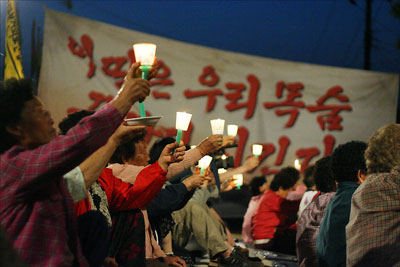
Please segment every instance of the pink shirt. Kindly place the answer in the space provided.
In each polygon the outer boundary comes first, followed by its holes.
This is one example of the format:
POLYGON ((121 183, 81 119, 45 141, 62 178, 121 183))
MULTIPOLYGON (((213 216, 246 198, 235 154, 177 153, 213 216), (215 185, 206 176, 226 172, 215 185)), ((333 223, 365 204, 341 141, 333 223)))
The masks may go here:
POLYGON ((144 217, 145 227, 145 237, 146 259, 151 258, 155 258, 166 257, 166 255, 155 239, 151 227, 148 217, 147 212, 145 209, 140 210, 142 211, 144 217))
MULTIPOLYGON (((178 163, 174 163, 169 166, 167 172, 168 172, 166 178, 167 180, 177 175, 187 169, 193 166, 202 157, 199 149, 195 148, 186 152, 182 161, 178 163)), ((107 167, 112 169, 115 176, 128 183, 134 184, 137 176, 146 166, 138 166, 127 164, 112 164, 107 167)))
POLYGON ((248 208, 245 214, 243 223, 242 228, 242 236, 245 243, 252 243, 253 241, 251 231, 251 224, 253 216, 257 210, 259 206, 259 204, 262 194, 259 195, 255 196, 254 195, 251 199, 249 203, 248 208))
MULTIPOLYGON (((141 209, 144 216, 145 226, 145 234, 146 254, 146 258, 151 258, 166 257, 166 255, 156 241, 152 232, 147 213, 146 209, 141 209)), ((184 158, 181 162, 171 164, 168 168, 168 172, 166 176, 168 180, 169 179, 177 175, 183 171, 191 167, 202 157, 199 149, 195 148, 190 150, 185 153, 184 158)), ((113 170, 113 174, 120 179, 125 182, 134 184, 137 176, 146 166, 138 166, 127 164, 112 164, 107 167, 113 170)))

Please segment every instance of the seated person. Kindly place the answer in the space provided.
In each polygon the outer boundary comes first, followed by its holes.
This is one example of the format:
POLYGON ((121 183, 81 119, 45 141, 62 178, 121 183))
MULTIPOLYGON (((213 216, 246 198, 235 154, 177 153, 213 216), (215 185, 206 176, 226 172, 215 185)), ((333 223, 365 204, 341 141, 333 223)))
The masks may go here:
POLYGON ((321 159, 316 162, 314 176, 316 188, 319 190, 317 194, 311 202, 305 209, 299 218, 297 225, 296 244, 296 248, 299 266, 304 267, 318 267, 319 264, 316 252, 316 241, 319 228, 321 222, 327 206, 334 195, 335 195, 336 185, 331 172, 331 157, 329 156, 321 159))
MULTIPOLYGON (((147 145, 143 135, 143 137, 118 147, 111 159, 114 164, 109 166, 113 171, 114 175, 118 176, 124 181, 131 183, 135 182, 137 174, 147 166, 150 158, 147 152, 147 145)), ((173 177, 186 169, 191 167, 199 159, 203 153, 211 153, 215 152, 217 148, 221 147, 222 143, 222 135, 217 136, 211 136, 205 140, 197 147, 188 151, 182 162, 170 165, 167 171, 167 177, 169 178, 173 177)), ((176 264, 183 261, 179 257, 169 256, 164 252, 156 241, 153 232, 151 228, 146 208, 141 210, 144 216, 145 226, 146 264, 157 264, 159 265, 164 264, 157 259, 161 258, 168 264, 176 264)), ((175 143, 167 145, 167 147, 174 146, 175 143)), ((204 180, 204 176, 199 178, 204 180)))
POLYGON ((301 200, 298 213, 300 218, 301 214, 306 207, 311 201, 317 193, 316 188, 314 176, 315 166, 311 166, 307 168, 306 168, 304 172, 304 177, 303 182, 307 188, 301 200))
MULTIPOLYGON (((171 213, 184 207, 193 195, 196 189, 201 187, 207 177, 199 174, 193 175, 190 169, 189 169, 177 175, 181 178, 185 178, 182 182, 177 176, 171 178, 161 191, 157 195, 155 199, 147 206, 147 211, 151 226, 154 232, 157 232, 158 240, 158 244, 163 244, 168 247, 168 253, 172 253, 172 246, 171 231, 174 224, 171 213), (169 236, 165 242, 165 245, 163 239, 168 236, 169 236), (170 183, 172 179, 176 183, 170 184, 170 183)), ((175 139, 171 137, 166 137, 155 142, 149 152, 150 159, 149 163, 151 164, 155 162, 166 145, 175 142, 175 139)))
POLYGON ((347 266, 351 267, 356 266, 378 266, 383 267, 396 266, 400 266, 400 163, 400 124, 389 124, 377 130, 368 140, 368 145, 365 155, 367 171, 369 176, 356 190, 353 195, 351 203, 351 209, 349 222, 346 227, 347 257, 347 266))
POLYGON ((219 192, 212 172, 207 169, 204 173, 211 175, 212 179, 210 183, 206 184, 201 188, 197 189, 193 197, 184 208, 171 214, 175 223, 172 233, 173 247, 183 251, 193 236, 203 250, 209 253, 211 258, 218 258, 218 262, 219 266, 263 266, 256 262, 251 262, 245 254, 241 252, 240 248, 236 247, 228 241, 225 225, 221 222, 213 210, 208 207, 206 203, 210 197, 218 197, 219 192))
POLYGON ((251 233, 251 224, 252 218, 255 212, 257 211, 262 194, 263 193, 268 189, 268 185, 265 176, 257 176, 259 177, 254 177, 250 183, 250 188, 252 195, 252 197, 249 203, 248 208, 244 216, 244 219, 242 227, 242 233, 243 241, 248 244, 251 244, 253 241, 251 233))
POLYGON ((351 141, 337 147, 333 152, 331 162, 331 168, 333 177, 337 183, 337 188, 335 196, 331 200, 328 205, 319 228, 316 245, 319 262, 321 266, 346 266, 346 236, 345 227, 349 220, 352 195, 359 185, 366 177, 366 166, 364 157, 364 153, 367 146, 365 142, 357 141, 351 141))
MULTIPOLYGON (((140 126, 129 126, 121 125, 104 146, 98 150, 80 165, 87 185, 89 194, 87 199, 76 204, 75 207, 78 215, 86 214, 89 210, 99 210, 107 220, 109 227, 112 228, 112 219, 111 213, 115 217, 118 212, 125 211, 123 217, 126 222, 122 223, 122 218, 118 218, 119 225, 126 225, 133 217, 139 219, 135 209, 146 207, 156 196, 165 182, 166 171, 171 161, 165 156, 171 151, 163 150, 158 161, 142 170, 139 174, 134 185, 122 181, 114 176, 111 169, 103 169, 116 148, 130 138, 134 137, 133 140, 144 138, 144 127, 140 126)), ((119 234, 117 239, 117 233, 121 233, 122 229, 116 229, 115 224, 112 229, 111 258, 115 257, 117 262, 125 266, 134 266, 133 262, 137 264, 140 262, 134 260, 130 261, 124 256, 128 253, 115 249, 115 243, 125 242, 129 233, 124 235, 119 234)), ((93 111, 82 110, 82 111, 71 114, 60 123, 61 134, 65 134, 85 117, 93 114, 93 111)), ((184 148, 178 148, 175 157, 170 159, 177 162, 183 158, 180 151, 184 148)), ((99 230, 95 224, 92 228, 99 230)), ((176 148, 171 146, 171 150, 176 148)), ((125 244, 125 246, 130 246, 130 244, 125 244)))
POLYGON ((1 137, 0 154, 0 223, 7 233, 11 244, 16 250, 21 259, 29 265, 42 266, 59 266, 64 265, 73 266, 87 266, 88 262, 83 256, 78 236, 76 216, 73 209, 73 201, 62 176, 74 168, 97 149, 104 144, 121 123, 125 115, 136 101, 142 101, 149 93, 149 83, 143 79, 134 79, 134 73, 139 65, 137 64, 131 67, 120 92, 113 101, 72 129, 68 135, 57 137, 50 114, 46 111, 38 98, 34 96, 32 82, 28 79, 10 79, 0 83, 0 131, 1 137))
POLYGON ((262 194, 259 206, 252 220, 252 236, 256 248, 291 254, 295 254, 295 234, 296 236, 295 224, 297 217, 297 213, 300 202, 300 200, 290 200, 286 199, 290 191, 294 191, 296 187, 300 175, 298 171, 292 167, 287 167, 282 169, 279 173, 275 175, 270 185, 270 188, 262 194))

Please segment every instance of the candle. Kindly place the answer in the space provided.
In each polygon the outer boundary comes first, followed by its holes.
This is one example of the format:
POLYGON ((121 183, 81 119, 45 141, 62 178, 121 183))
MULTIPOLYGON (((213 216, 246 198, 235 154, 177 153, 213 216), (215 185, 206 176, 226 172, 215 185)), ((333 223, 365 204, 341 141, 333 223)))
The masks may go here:
POLYGON ((139 43, 133 45, 133 48, 135 56, 136 62, 140 62, 142 66, 144 65, 151 66, 153 65, 155 57, 156 51, 156 46, 155 44, 147 43, 139 43))
POLYGON ((234 181, 238 189, 240 189, 240 188, 243 184, 243 174, 235 174, 234 176, 233 174, 234 181))
POLYGON ((294 168, 296 168, 299 172, 301 168, 301 165, 298 159, 297 158, 294 162, 294 168))
POLYGON ((228 136, 235 137, 236 137, 238 129, 238 126, 236 125, 231 125, 233 124, 227 126, 228 136))
POLYGON ((225 120, 220 119, 210 120, 212 131, 212 132, 214 135, 217 134, 223 135, 224 131, 224 128, 225 120))
POLYGON ((260 156, 263 150, 263 145, 258 144, 254 144, 253 143, 252 148, 253 155, 257 157, 260 156))
POLYGON ((203 174, 205 169, 209 166, 212 160, 212 157, 207 155, 205 156, 199 160, 199 164, 198 164, 201 170, 200 174, 203 174))
MULTIPOLYGON (((156 51, 156 46, 155 44, 145 43, 141 43, 137 44, 134 44, 133 47, 134 52, 136 61, 141 63, 140 69, 142 70, 142 78, 147 80, 148 73, 154 63, 156 51)), ((139 102, 139 109, 140 115, 142 118, 146 117, 145 108, 143 102, 139 102)))
POLYGON ((186 131, 187 130, 191 120, 192 114, 191 114, 184 112, 177 112, 176 119, 176 129, 178 130, 177 135, 176 141, 179 147, 179 144, 181 139, 182 131, 186 131))
POLYGON ((218 170, 218 174, 222 174, 227 172, 227 170, 223 168, 219 168, 218 170))

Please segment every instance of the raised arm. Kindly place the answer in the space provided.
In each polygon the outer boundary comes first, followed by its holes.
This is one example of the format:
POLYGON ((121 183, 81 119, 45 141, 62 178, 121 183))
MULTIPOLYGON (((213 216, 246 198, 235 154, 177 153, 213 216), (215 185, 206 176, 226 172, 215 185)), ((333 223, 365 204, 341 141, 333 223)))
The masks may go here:
POLYGON ((237 174, 241 174, 246 173, 251 171, 257 167, 259 163, 259 159, 256 157, 252 156, 247 159, 246 160, 244 164, 236 168, 228 170, 228 171, 219 175, 221 183, 223 183, 229 180, 233 175, 237 174))
POLYGON ((197 147, 186 152, 184 158, 181 162, 170 165, 168 169, 167 180, 177 175, 187 169, 195 165, 203 156, 212 154, 214 153, 224 146, 234 141, 234 137, 224 137, 221 135, 211 135, 202 141, 197 147))
MULTIPOLYGON (((176 149, 176 143, 171 143, 164 148, 159 158, 158 162, 163 170, 167 171, 170 165, 175 164, 183 160, 185 155, 185 147, 183 144, 176 149), (173 155, 172 152, 175 148, 175 152, 173 155)), ((114 175, 124 181, 129 183, 134 184, 136 179, 138 175, 143 169, 148 166, 138 166, 127 164, 113 164, 109 166, 113 171, 114 175)))
POLYGON ((124 143, 128 140, 132 139, 136 133, 141 132, 146 126, 129 126, 121 125, 108 140, 107 143, 91 155, 83 162, 79 166, 83 174, 86 188, 89 188, 96 180, 109 161, 115 150, 120 144, 124 143))
POLYGON ((113 101, 91 116, 84 119, 77 125, 70 130, 67 135, 57 137, 49 143, 41 146, 33 150, 28 150, 22 151, 17 149, 9 151, 8 156, 4 159, 11 163, 15 173, 22 173, 19 183, 19 190, 23 190, 31 184, 38 185, 52 178, 61 176, 69 171, 80 163, 97 149, 105 143, 122 121, 124 115, 128 112, 130 108, 136 101, 144 99, 149 93, 149 86, 148 82, 141 79, 134 78, 133 74, 138 65, 133 65, 130 70, 120 91, 113 101))
POLYGON ((186 179, 181 183, 168 185, 159 192, 154 200, 151 202, 147 208, 149 218, 154 218, 160 216, 164 216, 182 208, 183 208, 190 199, 194 192, 193 190, 196 188, 200 188, 204 182, 205 179, 208 179, 204 175, 196 174, 186 179))
POLYGON ((123 118, 119 112, 113 106, 107 105, 91 116, 84 119, 77 125, 69 131, 67 135, 58 137, 49 143, 41 146, 36 149, 23 151, 10 160, 13 164, 13 167, 23 169, 23 174, 21 178, 21 189, 28 187, 32 184, 40 186, 43 182, 56 177, 60 177, 78 165, 87 157, 106 142, 108 137, 111 135, 121 122, 123 118))
POLYGON ((111 211, 114 212, 134 209, 141 208, 145 208, 155 197, 158 194, 165 182, 165 177, 166 173, 157 162, 143 169, 139 174, 134 185, 127 183, 112 176, 112 170, 106 168, 99 177, 99 181, 104 189, 106 188, 107 197, 111 211))

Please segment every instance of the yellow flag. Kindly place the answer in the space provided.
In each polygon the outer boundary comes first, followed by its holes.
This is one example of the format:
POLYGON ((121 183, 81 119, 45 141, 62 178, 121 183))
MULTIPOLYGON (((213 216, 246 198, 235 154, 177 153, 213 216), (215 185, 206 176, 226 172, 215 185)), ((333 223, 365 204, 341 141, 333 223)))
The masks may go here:
POLYGON ((5 48, 5 58, 4 65, 5 63, 4 72, 4 80, 12 77, 17 78, 24 78, 22 67, 21 47, 20 46, 21 41, 19 25, 14 0, 9 0, 7 7, 6 29, 5 48))

